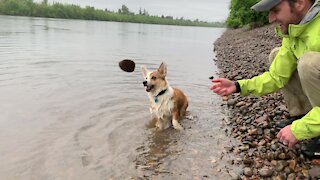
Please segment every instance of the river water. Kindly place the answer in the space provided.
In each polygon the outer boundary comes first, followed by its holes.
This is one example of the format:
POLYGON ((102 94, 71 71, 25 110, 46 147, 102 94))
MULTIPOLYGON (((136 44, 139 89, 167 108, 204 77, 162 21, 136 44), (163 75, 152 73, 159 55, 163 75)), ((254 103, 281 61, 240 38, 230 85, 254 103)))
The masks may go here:
POLYGON ((220 107, 221 100, 209 90, 210 82, 208 77, 215 74, 217 70, 214 61, 213 43, 225 30, 221 28, 188 27, 92 21, 0 16, 0 154, 0 179, 150 179, 228 179, 228 159, 225 155, 224 147, 232 142, 225 134, 221 126, 224 110, 220 107), (181 88, 189 98, 189 113, 194 119, 186 119, 181 122, 186 131, 178 132, 171 128, 158 132, 145 126, 150 120, 148 100, 142 84, 143 78, 139 67, 143 65, 151 69, 157 68, 164 61, 168 66, 168 80, 171 86, 181 88), (117 65, 119 61, 127 58, 136 61, 136 70, 131 73, 122 72, 117 65))

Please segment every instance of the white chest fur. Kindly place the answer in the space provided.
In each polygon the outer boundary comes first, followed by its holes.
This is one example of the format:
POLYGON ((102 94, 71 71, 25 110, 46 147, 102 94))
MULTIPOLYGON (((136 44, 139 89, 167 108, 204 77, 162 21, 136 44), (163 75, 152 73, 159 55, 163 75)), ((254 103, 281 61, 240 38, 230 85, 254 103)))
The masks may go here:
POLYGON ((152 115, 160 119, 166 119, 171 117, 174 106, 174 102, 172 98, 174 94, 174 92, 173 88, 169 87, 168 87, 166 92, 163 94, 157 97, 156 96, 157 101, 156 99, 155 101, 155 97, 149 94, 149 98, 152 103, 152 109, 151 111, 152 115))

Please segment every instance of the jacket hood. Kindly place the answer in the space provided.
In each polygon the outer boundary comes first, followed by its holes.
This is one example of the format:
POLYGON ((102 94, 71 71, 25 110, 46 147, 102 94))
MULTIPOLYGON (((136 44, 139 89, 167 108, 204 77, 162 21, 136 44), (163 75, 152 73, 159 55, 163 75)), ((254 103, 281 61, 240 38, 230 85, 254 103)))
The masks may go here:
POLYGON ((316 17, 320 10, 320 0, 316 0, 312 7, 309 10, 305 16, 301 21, 299 24, 303 24, 307 23, 313 19, 315 17, 316 17))

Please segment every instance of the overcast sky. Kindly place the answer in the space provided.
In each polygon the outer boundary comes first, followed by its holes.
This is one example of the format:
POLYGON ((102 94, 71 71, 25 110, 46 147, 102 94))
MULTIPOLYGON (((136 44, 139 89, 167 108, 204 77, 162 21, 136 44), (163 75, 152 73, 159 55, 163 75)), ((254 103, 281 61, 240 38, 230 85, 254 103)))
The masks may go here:
MULTIPOLYGON (((229 5, 231 0, 49 0, 49 3, 55 2, 59 2, 63 3, 80 5, 82 7, 88 6, 92 6, 99 9, 103 9, 107 8, 108 10, 117 11, 124 3, 128 8, 132 12, 138 13, 140 8, 142 9, 146 9, 150 15, 157 15, 159 16, 164 15, 168 15, 179 18, 182 17, 193 20, 196 19, 212 22, 215 21, 223 21, 227 18, 229 11, 229 5)), ((43 1, 41 0, 34 0, 37 1, 43 1)))

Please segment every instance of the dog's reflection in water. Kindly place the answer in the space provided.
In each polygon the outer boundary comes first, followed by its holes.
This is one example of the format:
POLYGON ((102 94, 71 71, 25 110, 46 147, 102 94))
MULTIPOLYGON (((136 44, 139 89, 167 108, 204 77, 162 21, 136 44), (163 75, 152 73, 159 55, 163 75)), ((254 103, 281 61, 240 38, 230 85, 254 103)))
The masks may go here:
POLYGON ((172 157, 181 150, 175 148, 178 141, 179 136, 179 132, 172 128, 168 128, 160 131, 155 128, 156 124, 156 119, 152 119, 146 126, 150 129, 150 133, 148 136, 148 140, 143 144, 145 145, 140 146, 137 150, 139 154, 136 160, 136 165, 137 169, 141 170, 141 174, 142 176, 146 174, 156 175, 162 173, 170 173, 170 169, 167 169, 166 165, 167 161, 166 158, 172 157))

